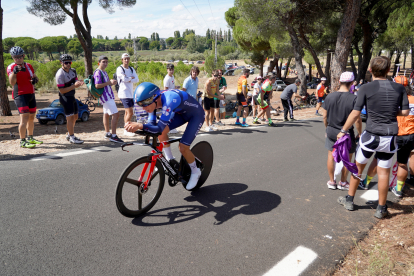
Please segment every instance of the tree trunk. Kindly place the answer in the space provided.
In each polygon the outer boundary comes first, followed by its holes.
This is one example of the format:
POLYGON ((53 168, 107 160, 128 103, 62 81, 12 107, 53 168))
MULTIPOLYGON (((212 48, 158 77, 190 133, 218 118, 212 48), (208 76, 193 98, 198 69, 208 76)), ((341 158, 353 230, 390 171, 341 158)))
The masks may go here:
POLYGON ((354 78, 357 74, 357 70, 354 62, 353 55, 353 50, 351 47, 350 52, 350 62, 351 66, 354 76, 354 78))
POLYGON ((327 50, 327 60, 325 68, 325 75, 327 79, 327 82, 330 83, 330 75, 331 59, 332 52, 331 50, 327 50))
POLYGON ((286 79, 289 68, 292 58, 290 57, 289 56, 285 70, 284 76, 283 79, 285 80, 286 79))
POLYGON ((318 56, 303 31, 302 27, 299 28, 299 33, 302 41, 305 47, 306 48, 308 49, 312 56, 315 62, 316 67, 320 77, 326 77, 324 73, 323 72, 318 56))
POLYGON ((268 72, 272 72, 275 67, 276 69, 276 73, 277 73, 279 56, 275 53, 274 52, 273 58, 272 62, 271 60, 268 68, 268 72))
POLYGON ((295 31, 291 22, 287 22, 286 27, 290 37, 293 48, 294 55, 296 67, 296 69, 298 73, 298 78, 301 82, 301 87, 300 91, 302 95, 307 94, 306 77, 302 62, 302 53, 303 49, 300 44, 299 39, 295 31))
POLYGON ((414 49, 414 45, 411 45, 410 49, 411 47, 411 69, 414 69, 414 51, 413 53, 414 49))
MULTIPOLYGON (((10 105, 8 98, 6 80, 6 74, 4 65, 3 52, 3 45, 4 44, 0 43, 0 115, 3 116, 10 116, 12 115, 10 105)), ((0 3, 0 23, 1 21, 0 30, 0 41, 2 41, 2 37, 3 17, 3 10, 1 6, 1 0, 0 3)))
POLYGON ((348 58, 356 23, 356 20, 359 16, 360 8, 361 4, 361 0, 346 0, 346 2, 343 19, 342 18, 341 26, 338 32, 337 40, 334 58, 332 63, 331 76, 331 87, 332 91, 337 91, 339 88, 339 80, 341 73, 345 71, 347 63, 348 58))
POLYGON ((379 50, 378 54, 377 55, 377 56, 381 56, 382 50, 383 49, 379 50))
POLYGON ((312 64, 309 64, 309 82, 313 81, 312 80, 312 64))
POLYGON ((397 64, 399 64, 401 55, 401 51, 397 49, 396 52, 396 58, 394 63, 393 76, 394 77, 396 76, 397 72, 397 68, 398 68, 397 64))
POLYGON ((278 69, 277 76, 277 78, 281 79, 282 73, 282 69, 281 69, 283 65, 283 58, 280 59, 280 64, 277 65, 278 69))
POLYGON ((371 51, 373 43, 373 39, 374 39, 372 35, 373 31, 371 26, 367 18, 361 19, 361 17, 358 21, 358 22, 361 26, 363 31, 363 35, 362 52, 363 55, 360 66, 358 68, 358 73, 357 80, 364 79, 365 79, 366 73, 372 56, 372 52, 371 51))
POLYGON ((403 66, 404 71, 406 68, 406 60, 407 52, 405 49, 404 51, 403 66))

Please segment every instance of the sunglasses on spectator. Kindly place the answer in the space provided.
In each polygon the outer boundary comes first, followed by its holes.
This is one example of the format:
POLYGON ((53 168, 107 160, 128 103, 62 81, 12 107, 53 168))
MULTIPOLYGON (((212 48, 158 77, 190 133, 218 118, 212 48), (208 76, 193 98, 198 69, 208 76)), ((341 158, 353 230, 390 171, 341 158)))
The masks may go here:
POLYGON ((65 61, 67 62, 62 62, 66 65, 72 64, 72 62, 70 61, 65 61))
POLYGON ((219 75, 212 75, 215 77, 219 77, 219 75))
POLYGON ((13 56, 14 59, 19 59, 23 58, 23 55, 19 55, 21 56, 13 56))

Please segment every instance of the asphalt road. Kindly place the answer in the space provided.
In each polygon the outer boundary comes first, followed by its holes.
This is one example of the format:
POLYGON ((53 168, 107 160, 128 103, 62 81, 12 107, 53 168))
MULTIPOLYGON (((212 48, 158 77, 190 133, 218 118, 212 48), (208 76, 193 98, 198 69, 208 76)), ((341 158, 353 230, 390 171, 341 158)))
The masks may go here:
MULTIPOLYGON (((310 120, 286 124, 277 128, 262 127, 223 131, 197 137, 196 141, 207 140, 213 147, 215 156, 213 169, 205 185, 196 192, 187 192, 181 185, 171 188, 166 184, 160 200, 146 216, 134 219, 124 217, 117 211, 114 198, 117 181, 124 168, 135 159, 149 153, 146 147, 130 147, 129 154, 114 146, 96 148, 82 154, 70 155, 73 151, 49 154, 44 160, 0 160, 0 271, 0 275, 263 275, 270 270, 269 274, 280 275, 317 275, 332 270, 354 244, 353 239, 361 238, 376 221, 373 215, 376 205, 365 204, 367 200, 360 197, 365 191, 358 191, 355 201, 359 208, 351 213, 335 202, 337 197, 347 192, 327 189, 326 157, 328 152, 324 147, 324 127, 322 121, 310 120), (294 255, 299 247, 307 249, 305 256, 294 255)), ((178 156, 177 146, 173 146, 173 152, 178 156)), ((390 193, 389 200, 396 199, 390 193)))

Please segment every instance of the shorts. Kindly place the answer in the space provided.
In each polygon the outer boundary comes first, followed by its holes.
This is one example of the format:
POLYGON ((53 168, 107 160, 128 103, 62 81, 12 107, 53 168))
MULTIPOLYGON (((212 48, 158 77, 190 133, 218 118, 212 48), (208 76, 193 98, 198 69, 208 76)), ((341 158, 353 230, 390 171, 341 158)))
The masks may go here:
MULTIPOLYGON (((258 94, 255 100, 257 102, 257 106, 258 105, 264 110, 268 108, 269 107, 267 102, 268 101, 264 100, 262 105, 262 101, 260 97, 260 94, 258 94)), ((265 96, 264 97, 265 99, 265 96)))
POLYGON ((317 100, 318 103, 322 103, 323 101, 323 97, 318 97, 317 100))
POLYGON ((220 107, 220 113, 225 113, 226 111, 227 110, 223 107, 220 107))
POLYGON ((218 98, 214 98, 213 101, 213 105, 214 107, 212 108, 219 108, 220 104, 220 100, 218 98))
POLYGON ((103 107, 103 113, 105 114, 112 115, 118 113, 118 109, 117 109, 115 101, 112 99, 111 99, 104 103, 102 103, 103 107))
POLYGON ((120 99, 125 109, 126 108, 130 108, 134 106, 134 102, 132 98, 122 98, 120 99))
POLYGON ((14 98, 14 101, 18 110, 19 114, 23 114, 28 113, 32 114, 36 113, 36 103, 35 94, 22 94, 24 95, 19 95, 14 98))
POLYGON ((78 105, 74 96, 67 96, 59 94, 59 100, 63 107, 66 117, 72 116, 74 115, 78 115, 78 105))
POLYGON ((414 149, 414 134, 409 134, 411 135, 397 136, 397 143, 398 147, 397 156, 397 162, 401 164, 405 164, 407 163, 412 150, 414 149))
MULTIPOLYGON (((340 130, 333 128, 328 126, 326 130, 327 138, 326 136, 325 143, 325 148, 329 150, 330 151, 332 151, 334 145, 337 140, 336 137, 340 130)), ((351 129, 350 128, 349 133, 351 140, 351 147, 349 150, 349 154, 355 153, 356 149, 357 146, 353 129, 351 129)))
POLYGON ((204 97, 204 103, 203 101, 204 110, 210 110, 210 108, 218 108, 219 106, 219 99, 217 102, 217 107, 216 107, 214 98, 212 98, 204 97))
MULTIPOLYGON (((174 129, 186 123, 188 123, 180 142, 185 145, 190 146, 196 137, 205 120, 205 116, 204 112, 202 108, 194 108, 194 112, 179 113, 175 113, 175 115, 170 121, 168 125, 170 129, 174 129)), ((198 101, 191 97, 190 97, 186 100, 191 103, 195 103, 198 101)))
POLYGON ((392 160, 395 152, 397 151, 396 136, 380 136, 364 131, 361 136, 359 142, 359 148, 357 151, 355 160, 361 164, 366 164, 372 155, 376 152, 376 157, 378 160, 378 166, 384 168, 391 168, 392 164, 392 160))
POLYGON ((240 93, 238 93, 236 94, 237 98, 238 104, 243 106, 244 107, 248 107, 247 101, 246 100, 244 94, 240 93))

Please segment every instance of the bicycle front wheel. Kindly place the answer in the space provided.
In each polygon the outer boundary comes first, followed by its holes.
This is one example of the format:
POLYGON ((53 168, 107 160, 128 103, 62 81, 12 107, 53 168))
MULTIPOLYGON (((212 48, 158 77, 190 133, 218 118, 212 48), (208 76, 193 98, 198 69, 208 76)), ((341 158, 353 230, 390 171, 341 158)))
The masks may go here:
POLYGON ((95 110, 96 106, 95 108, 95 103, 90 101, 88 103, 88 107, 91 112, 95 110))
POLYGON ((148 160, 148 157, 141 157, 130 164, 121 175, 117 185, 115 199, 117 208, 121 214, 127 217, 137 217, 146 213, 153 207, 160 197, 164 186, 165 176, 164 168, 163 167, 159 160, 157 160, 152 177, 148 185, 148 190, 144 193, 140 193, 140 187, 147 179, 150 169, 151 161, 148 160), (142 174, 142 181, 139 181, 142 174), (144 167, 148 163, 147 168, 144 167))

